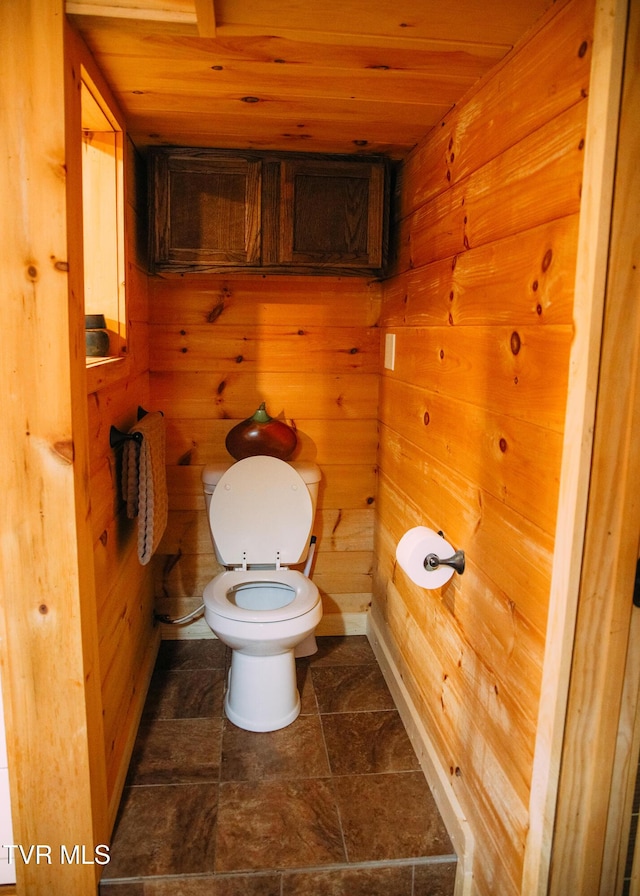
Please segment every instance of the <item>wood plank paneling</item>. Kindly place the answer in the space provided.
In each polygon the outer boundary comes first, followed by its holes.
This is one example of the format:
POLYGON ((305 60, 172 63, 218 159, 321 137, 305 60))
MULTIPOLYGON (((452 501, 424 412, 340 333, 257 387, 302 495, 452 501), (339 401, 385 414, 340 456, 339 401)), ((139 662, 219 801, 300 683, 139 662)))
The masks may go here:
POLYGON ((415 700, 475 837, 474 892, 482 896, 516 896, 521 890, 551 578, 571 346, 574 336, 573 307, 592 24, 588 3, 571 2, 556 13, 410 155, 402 173, 397 265, 384 288, 381 328, 396 335, 395 369, 383 371, 380 393, 380 439, 373 614, 385 622, 401 674, 415 700), (395 564, 395 547, 403 532, 417 524, 443 530, 450 543, 466 552, 466 573, 434 593, 417 588, 395 564))
POLYGON ((505 60, 490 79, 480 83, 477 99, 474 90, 426 141, 409 156, 403 173, 400 212, 403 217, 438 193, 449 190, 452 185, 470 174, 577 103, 587 95, 591 60, 593 11, 589 3, 567 3, 558 12, 556 25, 552 28, 542 26, 531 37, 526 55, 520 54, 519 59, 505 60), (425 179, 422 173, 426 167, 432 174, 425 179), (489 117, 485 113, 487 108, 492 109, 489 117))
MULTIPOLYGON (((441 520, 448 519, 443 531, 452 544, 464 544, 467 551, 482 558, 481 571, 491 583, 491 590, 500 604, 505 598, 539 633, 544 633, 548 600, 548 579, 551 567, 553 538, 484 490, 479 484, 466 478, 455 469, 433 464, 423 450, 383 427, 381 434, 380 465, 385 487, 379 490, 377 498, 377 511, 398 538, 414 523, 410 521, 418 515, 422 524, 438 529, 441 520), (388 500, 392 494, 389 484, 403 481, 403 488, 398 492, 403 502, 388 500), (510 555, 490 550, 492 545, 514 542, 510 555)), ((391 566, 385 570, 390 576, 393 570, 391 566)), ((454 585, 463 583, 456 578, 454 585)))
POLYGON ((396 330, 396 357, 395 370, 384 377, 397 386, 401 383, 421 385, 445 399, 461 400, 477 408, 497 408, 503 414, 552 430, 561 431, 563 425, 567 378, 567 357, 572 338, 572 327, 521 327, 516 330, 510 327, 476 327, 419 328, 401 327, 396 330))
POLYGON ((364 283, 347 278, 324 278, 317 283, 309 283, 309 277, 266 275, 234 275, 234 277, 209 279, 205 276, 190 281, 184 278, 164 279, 161 284, 152 280, 153 300, 149 309, 150 323, 186 327, 196 324, 209 324, 216 320, 233 327, 254 326, 259 323, 269 326, 289 326, 310 327, 329 326, 337 321, 344 327, 370 327, 375 325, 379 317, 382 287, 378 281, 364 283), (339 318, 336 318, 336 299, 340 297, 339 318))
MULTIPOLYGON (((269 406, 270 413, 277 417, 283 414, 290 420, 304 418, 312 412, 315 420, 334 421, 375 419, 377 411, 378 374, 349 373, 336 375, 332 372, 305 371, 304 376, 294 378, 283 372, 260 373, 258 383, 260 396, 274 396, 269 406)), ((245 376, 241 366, 233 362, 216 371, 204 372, 183 372, 169 371, 152 373, 151 378, 154 406, 162 407, 173 420, 204 418, 226 435, 233 424, 228 421, 243 419, 255 410, 256 396, 256 382, 254 378, 245 376)))
POLYGON ((548 472, 561 460, 562 437, 554 431, 518 418, 471 405, 463 401, 385 378, 381 393, 381 413, 390 429, 423 448, 427 455, 425 463, 438 473, 453 467, 457 472, 547 533, 554 532, 559 477, 548 472), (540 457, 545 457, 548 468, 541 468, 540 457), (459 432, 462 423, 464 432, 459 432))
POLYGON ((437 193, 428 203, 419 207, 406 218, 400 240, 398 271, 410 266, 417 267, 435 260, 456 254, 578 212, 580 201, 586 122, 583 103, 573 106, 497 156, 482 164, 473 174, 455 183, 446 191, 437 193))
POLYGON ((379 358, 379 331, 344 327, 270 327, 261 323, 254 327, 218 327, 213 333, 211 325, 172 327, 153 325, 153 346, 151 365, 153 371, 171 370, 175 372, 217 370, 223 364, 232 363, 249 369, 248 375, 302 369, 311 371, 328 369, 338 373, 358 371, 365 373, 377 373, 379 358))
POLYGON ((402 325, 415 326, 483 326, 492 325, 532 326, 542 324, 571 325, 574 278, 571 273, 575 265, 578 215, 547 222, 540 226, 422 266, 417 270, 402 271, 387 284, 385 290, 385 323, 387 327, 402 325))
MULTIPOLYGON (((330 617, 332 630, 345 630, 357 616, 363 620, 371 599, 371 564, 376 483, 377 413, 380 352, 379 331, 375 325, 381 298, 381 285, 341 278, 253 277, 241 275, 150 280, 151 403, 164 411, 167 421, 167 467, 170 498, 169 523, 160 548, 155 588, 163 612, 176 617, 198 605, 204 587, 217 571, 205 510, 200 476, 205 463, 233 463, 225 447, 225 437, 234 424, 251 415, 262 400, 271 414, 282 418, 295 428, 299 443, 292 459, 316 462, 323 472, 314 531, 319 540, 312 575, 322 594, 325 622, 330 617)), ((173 630, 167 636, 192 634, 173 630)))

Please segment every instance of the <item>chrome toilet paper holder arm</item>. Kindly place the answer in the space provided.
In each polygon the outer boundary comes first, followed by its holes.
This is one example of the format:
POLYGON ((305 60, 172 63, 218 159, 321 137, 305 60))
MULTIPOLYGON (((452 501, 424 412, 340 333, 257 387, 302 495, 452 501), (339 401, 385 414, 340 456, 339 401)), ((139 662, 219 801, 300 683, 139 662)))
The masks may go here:
POLYGON ((428 571, 432 571, 436 569, 440 566, 446 566, 451 567, 461 575, 465 569, 465 555, 463 551, 456 551, 450 558, 440 559, 437 554, 431 553, 426 556, 424 562, 424 568, 428 571))
MULTIPOLYGON (((447 566, 453 568, 458 574, 463 575, 465 568, 465 554, 463 550, 458 550, 450 558, 440 558, 436 553, 429 553, 424 560, 424 569, 431 572, 441 566, 447 566)), ((438 535, 443 536, 443 532, 439 530, 438 535)))

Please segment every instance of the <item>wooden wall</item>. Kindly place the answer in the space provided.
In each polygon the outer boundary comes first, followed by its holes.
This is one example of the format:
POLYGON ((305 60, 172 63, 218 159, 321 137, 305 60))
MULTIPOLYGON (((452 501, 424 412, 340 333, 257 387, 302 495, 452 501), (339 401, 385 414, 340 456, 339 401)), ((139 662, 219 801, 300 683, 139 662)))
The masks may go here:
MULTIPOLYGON (((111 449, 109 438, 111 425, 126 431, 136 422, 138 405, 150 409, 148 362, 148 313, 145 247, 146 215, 145 171, 132 144, 125 140, 125 231, 127 235, 125 270, 127 316, 125 357, 113 362, 87 368, 87 385, 90 517, 93 540, 103 727, 109 809, 109 830, 115 818, 134 740, 159 641, 159 631, 153 622, 153 586, 151 569, 141 566, 138 559, 136 522, 128 520, 121 496, 121 449, 111 449)), ((73 72, 74 87, 67 101, 78 116, 80 62, 85 67, 114 112, 117 106, 81 40, 69 29, 67 45, 67 64, 73 72)))
MULTIPOLYGON (((108 382, 88 394, 88 417, 89 423, 91 519, 94 544, 105 744, 111 820, 114 819, 157 649, 159 632, 153 621, 153 581, 151 569, 140 565, 137 552, 137 521, 127 519, 121 496, 121 448, 111 449, 109 439, 110 426, 126 431, 136 422, 138 405, 151 411, 147 367, 148 359, 146 329, 147 307, 146 274, 133 257, 127 264, 127 337, 131 366, 127 378, 108 382)), ((129 226, 134 225, 137 212, 130 192, 126 210, 129 226)), ((132 172, 135 151, 129 143, 127 147, 129 172, 132 172)))
MULTIPOLYGON (((212 277, 151 278, 149 284, 151 403, 166 414, 170 515, 166 534, 159 548, 156 587, 158 609, 176 618, 200 605, 205 584, 218 572, 204 508, 201 474, 204 463, 233 462, 224 445, 226 434, 236 423, 252 415, 263 400, 271 416, 282 417, 297 429, 298 447, 293 458, 316 462, 323 472, 315 530, 318 541, 312 576, 322 594, 324 614, 321 632, 363 631, 371 596, 379 357, 379 331, 376 326, 381 285, 354 278, 236 275, 212 277)), ((207 637, 211 634, 203 619, 185 628, 164 628, 163 637, 207 637)))
MULTIPOLYGON (((21 0, 0 5, 5 65, 0 104, 3 111, 3 164, 1 168, 3 251, 3 306, 7 316, 6 341, 0 357, 3 450, 0 468, 4 509, 0 524, 1 564, 0 660, 3 673, 14 843, 48 845, 59 856, 61 845, 81 844, 90 851, 109 836, 95 581, 87 483, 89 479, 83 316, 81 204, 72 200, 79 195, 81 181, 79 111, 72 99, 79 96, 65 47, 65 20, 61 0, 21 0)), ((50 862, 16 863, 17 892, 38 896, 59 892, 81 896, 94 891, 99 868, 50 862)))
POLYGON ((406 163, 401 186, 397 267, 384 288, 381 333, 396 333, 396 369, 383 371, 380 395, 380 445, 373 616, 421 714, 475 838, 474 889, 482 896, 520 894, 549 597, 570 352, 573 333, 572 307, 591 50, 592 9, 577 0, 557 6, 535 33, 413 152, 406 163), (438 592, 419 589, 395 563, 395 547, 403 532, 418 524, 443 530, 450 543, 466 552, 467 570, 438 592))

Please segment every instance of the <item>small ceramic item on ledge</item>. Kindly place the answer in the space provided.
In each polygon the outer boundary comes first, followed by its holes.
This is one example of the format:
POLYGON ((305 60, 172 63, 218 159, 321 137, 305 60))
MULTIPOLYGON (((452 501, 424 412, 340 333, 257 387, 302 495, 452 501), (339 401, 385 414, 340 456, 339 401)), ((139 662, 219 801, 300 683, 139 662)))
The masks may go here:
POLYGON ((85 331, 86 357, 107 357, 109 354, 109 336, 106 326, 106 322, 104 314, 89 314, 85 316, 85 331))

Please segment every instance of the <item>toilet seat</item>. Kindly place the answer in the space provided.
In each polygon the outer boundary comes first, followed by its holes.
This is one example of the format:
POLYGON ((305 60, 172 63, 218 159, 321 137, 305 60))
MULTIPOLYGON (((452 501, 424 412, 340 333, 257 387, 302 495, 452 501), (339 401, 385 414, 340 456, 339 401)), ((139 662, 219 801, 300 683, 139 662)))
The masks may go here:
POLYGON ((268 570, 232 570, 224 572, 214 578, 204 589, 204 600, 208 609, 223 617, 241 622, 264 623, 274 623, 292 620, 309 612, 317 605, 320 599, 318 590, 314 583, 299 570, 281 569, 268 570), (290 589, 293 593, 292 597, 279 607, 272 609, 262 609, 240 606, 229 599, 229 593, 238 592, 243 588, 258 587, 262 584, 280 586, 283 590, 290 589))

